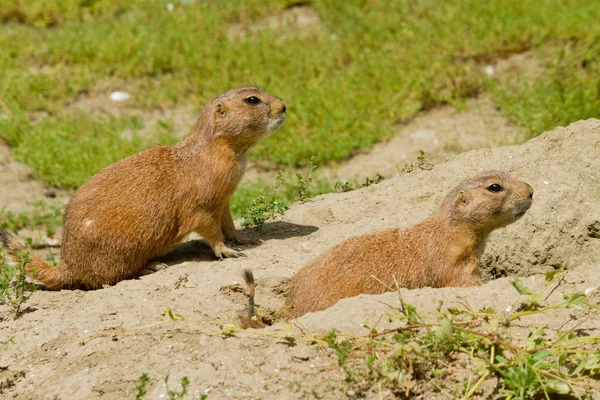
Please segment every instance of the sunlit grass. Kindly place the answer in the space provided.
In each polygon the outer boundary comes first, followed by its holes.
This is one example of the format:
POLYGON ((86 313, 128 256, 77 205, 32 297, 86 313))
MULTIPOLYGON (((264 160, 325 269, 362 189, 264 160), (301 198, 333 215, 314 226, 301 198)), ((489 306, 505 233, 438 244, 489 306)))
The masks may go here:
POLYGON ((291 167, 305 165, 313 155, 318 163, 346 159, 355 150, 392 136, 396 125, 413 117, 418 111, 442 104, 460 104, 465 98, 488 91, 499 104, 503 113, 535 135, 558 124, 598 115, 600 77, 597 57, 600 32, 600 1, 509 1, 498 2, 425 0, 361 2, 311 1, 322 21, 302 29, 286 27, 260 30, 235 39, 227 35, 232 23, 248 24, 282 12, 292 1, 235 1, 212 3, 190 0, 145 2, 137 0, 125 3, 115 0, 22 1, 8 0, 0 9, 0 137, 11 143, 18 159, 32 165, 40 178, 54 185, 76 187, 103 166, 152 145, 152 140, 122 140, 122 131, 141 125, 125 115, 112 119, 96 113, 76 113, 70 104, 90 93, 107 97, 111 90, 124 89, 132 95, 127 105, 141 111, 190 104, 196 109, 218 93, 241 85, 256 85, 287 100, 289 116, 281 129, 254 149, 251 157, 291 167), (514 81, 486 79, 481 67, 495 59, 530 49, 544 49, 542 76, 514 81))

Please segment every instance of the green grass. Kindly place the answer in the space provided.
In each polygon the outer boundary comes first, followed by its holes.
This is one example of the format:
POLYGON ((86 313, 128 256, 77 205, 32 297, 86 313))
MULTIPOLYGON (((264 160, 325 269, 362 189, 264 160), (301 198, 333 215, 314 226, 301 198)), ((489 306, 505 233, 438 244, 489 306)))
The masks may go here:
POLYGON ((48 236, 52 236, 61 224, 62 220, 63 209, 61 205, 55 204, 50 204, 42 202, 36 202, 31 210, 18 213, 8 211, 4 208, 0 208, 0 229, 4 229, 16 233, 25 228, 32 229, 44 229, 48 236))
POLYGON ((47 118, 33 124, 22 115, 18 121, 10 120, 0 120, 0 129, 4 138, 12 145, 15 156, 31 165, 44 180, 53 185, 60 186, 75 187, 86 181, 92 174, 107 165, 144 148, 145 141, 135 136, 130 140, 121 139, 120 134, 127 128, 136 128, 135 120, 112 117, 102 121, 90 119, 82 112, 75 112, 58 119, 47 118))
POLYGON ((348 158, 353 151, 393 135, 395 125, 414 116, 418 111, 446 103, 459 105, 466 98, 481 92, 490 92, 506 115, 529 130, 532 136, 554 126, 597 115, 600 83, 598 52, 600 2, 579 0, 550 1, 546 0, 486 2, 475 0, 432 0, 349 2, 317 0, 311 2, 323 21, 296 34, 294 30, 266 30, 235 39, 228 39, 227 28, 233 23, 245 23, 279 12, 294 2, 290 0, 234 0, 215 4, 190 0, 172 1, 175 10, 168 12, 167 1, 67 0, 6 0, 0 10, 0 136, 13 146, 17 158, 33 166, 40 178, 56 186, 76 187, 105 165, 149 146, 157 140, 122 140, 122 131, 141 128, 142 121, 125 116, 111 118, 95 113, 75 112, 70 105, 83 95, 125 89, 133 95, 127 105, 143 110, 189 104, 199 107, 213 96, 230 88, 250 84, 257 85, 285 99, 289 107, 288 119, 281 129, 255 148, 252 157, 291 167, 305 165, 313 155, 318 163, 348 158), (543 49, 544 70, 540 77, 513 85, 502 80, 486 80, 480 66, 505 55, 529 49, 543 49))
POLYGON ((540 57, 543 61, 544 74, 534 79, 527 79, 525 71, 519 73, 515 81, 504 80, 499 84, 489 83, 495 101, 501 106, 504 113, 509 116, 518 124, 527 128, 531 138, 540 132, 559 126, 565 126, 574 121, 600 116, 600 58, 600 34, 592 38, 573 43, 569 42, 548 48, 540 52, 540 57))

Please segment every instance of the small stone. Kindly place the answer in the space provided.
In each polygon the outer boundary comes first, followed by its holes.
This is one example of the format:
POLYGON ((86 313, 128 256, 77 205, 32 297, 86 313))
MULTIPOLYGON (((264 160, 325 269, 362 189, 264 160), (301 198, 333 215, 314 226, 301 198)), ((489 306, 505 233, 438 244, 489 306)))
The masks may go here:
POLYGON ((586 288, 584 292, 586 296, 587 296, 594 291, 598 289, 598 287, 589 287, 591 288, 586 288))
POLYGON ((110 94, 110 100, 116 102, 120 102, 129 99, 130 95, 126 92, 120 91, 115 91, 110 94))

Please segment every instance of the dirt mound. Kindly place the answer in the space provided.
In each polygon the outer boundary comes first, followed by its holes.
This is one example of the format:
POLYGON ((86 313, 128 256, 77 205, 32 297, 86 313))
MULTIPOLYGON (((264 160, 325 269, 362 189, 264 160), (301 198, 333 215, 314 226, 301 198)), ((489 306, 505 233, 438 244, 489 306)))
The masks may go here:
MULTIPOLYGON (((418 170, 354 192, 325 195, 294 206, 279 220, 267 223, 262 232, 251 231, 248 236, 261 237, 265 243, 245 250, 247 258, 212 262, 194 253, 193 260, 176 263, 162 271, 97 291, 36 292, 28 303, 29 307, 19 319, 13 319, 7 306, 0 306, 0 346, 0 395, 7 398, 32 399, 53 397, 75 399, 132 399, 135 382, 143 372, 150 376, 147 398, 167 398, 164 380, 169 375, 169 388, 178 387, 180 378, 186 375, 190 381, 189 393, 193 399, 206 392, 209 398, 296 398, 326 396, 340 398, 347 394, 335 354, 327 348, 247 333, 230 336, 218 334, 222 326, 233 323, 238 312, 244 308, 245 294, 239 289, 242 267, 254 268, 257 285, 257 305, 273 310, 282 307, 285 284, 295 271, 329 247, 349 237, 389 227, 411 225, 430 215, 448 191, 460 181, 485 170, 500 169, 533 185, 535 192, 533 206, 521 220, 491 235, 484 258, 484 276, 487 281, 494 276, 539 274, 567 263, 568 268, 579 269, 581 274, 568 279, 566 290, 582 290, 600 285, 597 272, 600 248, 600 120, 587 120, 549 132, 523 145, 463 153, 427 171, 418 170), (170 309, 178 323, 171 320, 165 310, 170 309)), ((373 326, 398 300, 394 293, 346 299, 326 311, 304 316, 299 321, 307 331, 322 332, 335 328, 351 331, 364 331, 363 324, 373 326)), ((436 307, 440 298, 449 306, 458 301, 467 302, 475 309, 511 304, 516 298, 506 278, 491 281, 478 288, 412 290, 405 299, 426 310, 436 307)), ((570 317, 558 311, 542 324, 556 325, 570 317)), ((534 289, 544 282, 540 276, 532 276, 524 281, 534 289)), ((293 328, 281 323, 265 331, 264 335, 293 328)), ((599 330, 597 318, 589 318, 582 328, 599 330)))
POLYGON ((573 124, 566 128, 558 128, 522 145, 472 151, 455 156, 427 171, 419 170, 385 181, 374 187, 355 192, 319 198, 312 202, 296 207, 285 216, 292 221, 301 221, 320 226, 320 236, 327 238, 326 247, 344 238, 387 227, 397 226, 404 227, 414 224, 433 212, 447 192, 463 179, 491 169, 499 169, 531 184, 535 190, 533 206, 521 221, 493 233, 488 242, 483 268, 486 281, 492 276, 517 275, 525 276, 545 272, 550 268, 558 268, 565 262, 569 268, 598 261, 600 249, 598 230, 600 222, 600 121, 588 120, 573 124), (335 224, 323 226, 323 222, 335 222, 335 224))

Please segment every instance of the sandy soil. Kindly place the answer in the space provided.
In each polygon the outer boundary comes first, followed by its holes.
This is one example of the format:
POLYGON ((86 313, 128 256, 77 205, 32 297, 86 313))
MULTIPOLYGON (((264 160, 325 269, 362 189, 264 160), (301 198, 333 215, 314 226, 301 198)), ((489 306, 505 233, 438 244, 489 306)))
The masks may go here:
MULTIPOLYGON (((485 283, 480 288, 410 290, 405 293, 406 300, 426 312, 437 306, 437 299, 444 299, 447 307, 466 300, 473 308, 504 307, 518 300, 506 277, 520 275, 533 289, 541 285, 544 272, 565 263, 573 272, 553 296, 600 286, 599 266, 600 244, 600 120, 585 120, 547 133, 523 145, 471 151, 453 157, 429 170, 417 170, 353 192, 320 196, 301 204, 294 204, 283 217, 267 223, 261 233, 250 229, 246 234, 263 240, 263 244, 243 249, 249 257, 215 262, 200 242, 187 242, 165 270, 97 291, 35 292, 24 315, 15 320, 7 306, 0 306, 0 341, 12 336, 15 342, 0 346, 0 395, 4 398, 33 399, 132 399, 136 380, 143 373, 150 374, 147 399, 165 398, 164 377, 169 376, 170 387, 177 387, 182 376, 189 377, 191 399, 208 392, 208 398, 344 398, 349 396, 335 355, 331 349, 299 342, 292 346, 284 340, 251 333, 240 333, 230 337, 210 333, 234 322, 247 301, 240 274, 242 267, 253 267, 258 284, 257 304, 265 310, 275 310, 282 306, 287 282, 299 268, 329 247, 349 237, 389 227, 411 225, 431 214, 448 191, 463 179, 489 169, 501 169, 531 184, 535 190, 533 207, 521 220, 491 235, 481 266, 485 283), (167 309, 187 317, 189 325, 173 322, 162 313, 167 309), (176 281, 187 276, 187 282, 176 288, 176 281)), ((346 332, 364 332, 363 323, 373 327, 399 300, 394 293, 373 296, 364 295, 344 300, 325 311, 304 316, 297 322, 313 333, 326 332, 334 328, 346 332)), ((558 312, 532 322, 557 327, 575 318, 570 313, 558 312)), ((590 335, 599 336, 600 325, 597 314, 580 326, 590 335)), ((265 330, 270 333, 296 329, 279 323, 265 330)), ((478 398, 492 398, 494 390, 483 386, 478 398)), ((380 398, 375 390, 366 392, 366 398, 380 398)), ((589 299, 600 304, 600 297, 595 290, 589 299)), ((376 328, 385 328, 388 323, 384 317, 376 328)))

